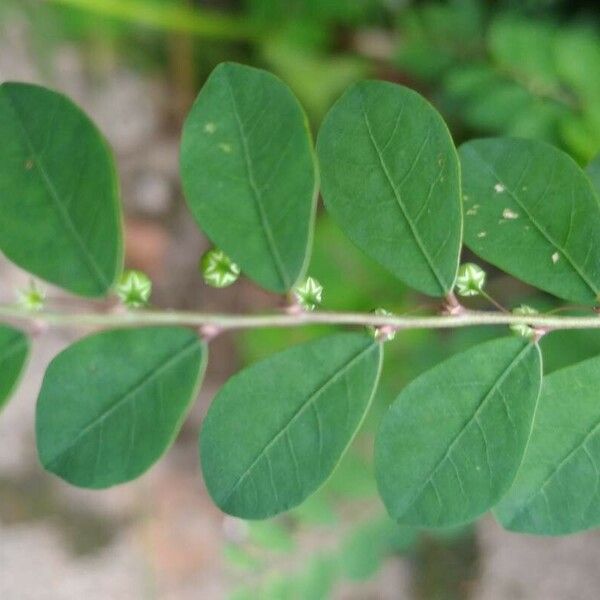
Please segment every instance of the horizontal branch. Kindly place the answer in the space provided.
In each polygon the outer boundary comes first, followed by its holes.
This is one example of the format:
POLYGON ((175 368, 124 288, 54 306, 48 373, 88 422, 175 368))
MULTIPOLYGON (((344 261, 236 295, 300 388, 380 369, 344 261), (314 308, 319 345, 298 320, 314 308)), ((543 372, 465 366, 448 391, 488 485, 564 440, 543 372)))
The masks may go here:
POLYGON ((212 327, 220 331, 228 330, 264 328, 288 328, 312 325, 345 325, 387 327, 395 329, 445 329, 474 326, 526 324, 541 330, 590 329, 600 329, 600 316, 567 316, 545 315, 521 316, 498 312, 466 311, 456 315, 412 316, 398 316, 376 315, 371 313, 331 312, 320 311, 295 314, 280 313, 264 314, 221 314, 179 311, 161 311, 133 310, 125 312, 69 312, 49 311, 31 312, 14 305, 0 305, 0 318, 17 322, 29 322, 58 327, 125 327, 158 325, 212 327))

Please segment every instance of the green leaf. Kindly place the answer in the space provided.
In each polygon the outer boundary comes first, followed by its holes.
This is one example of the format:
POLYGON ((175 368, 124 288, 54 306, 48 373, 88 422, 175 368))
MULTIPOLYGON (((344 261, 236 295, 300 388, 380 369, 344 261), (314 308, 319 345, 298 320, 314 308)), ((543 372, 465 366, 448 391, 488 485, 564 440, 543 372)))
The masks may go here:
POLYGON ((195 398, 204 369, 206 349, 193 331, 181 328, 147 328, 110 330, 84 338, 60 353, 51 363, 45 375, 36 410, 36 433, 39 458, 44 467, 74 485, 90 488, 104 488, 133 479, 147 470, 170 446, 178 432, 191 402, 195 398))
POLYGON ((590 179, 598 197, 600 198, 600 153, 586 166, 586 171, 589 178, 590 179))
POLYGON ((349 237, 367 254, 409 285, 432 296, 441 296, 451 291, 456 275, 461 238, 462 221, 459 191, 459 169, 457 155, 447 127, 441 117, 426 100, 412 90, 388 82, 368 81, 353 85, 333 107, 326 118, 318 137, 317 148, 322 174, 322 192, 327 209, 349 237))
POLYGON ((185 123, 181 151, 181 174, 188 205, 198 224, 213 242, 235 261, 247 275, 263 287, 276 292, 287 292, 303 274, 309 252, 317 190, 316 162, 305 115, 289 88, 273 75, 257 69, 225 62, 215 69, 203 87, 185 123))
POLYGON ((26 336, 20 331, 4 325, 0 325, 0 411, 6 403, 14 389, 19 379, 25 365, 29 351, 29 342, 26 336))
POLYGON ((468 142, 460 147, 462 166, 465 213, 465 244, 478 256, 528 283, 566 300, 591 305, 597 303, 600 286, 600 204, 587 177, 570 157, 558 149, 540 141, 506 138, 492 138, 468 142))
POLYGON ((445 361, 417 378, 400 395, 383 418, 375 443, 375 468, 380 493, 390 515, 401 523, 425 527, 448 527, 472 520, 496 504, 512 483, 522 458, 530 432, 541 381, 541 357, 537 346, 519 338, 503 338, 478 345, 445 361))
POLYGON ((38 86, 18 83, 5 83, 0 86, 0 136, 3 141, 0 147, 0 196, 2 200, 2 218, 0 222, 0 250, 12 261, 24 269, 50 282, 82 296, 99 297, 107 293, 121 272, 123 248, 118 183, 112 155, 104 139, 86 115, 68 99, 57 93, 38 86))
POLYGON ((548 535, 560 535, 600 526, 600 404, 597 399, 600 385, 600 358, 596 357, 556 372, 544 378, 542 391, 529 444, 514 484, 494 511, 505 528, 515 531, 548 535))
POLYGON ((347 333, 329 336, 294 347, 253 365, 230 379, 217 395, 205 419, 200 442, 200 453, 206 486, 215 503, 227 513, 244 518, 266 518, 298 505, 319 487, 330 475, 356 433, 370 404, 378 379, 382 355, 381 345, 368 335, 360 333, 347 333))

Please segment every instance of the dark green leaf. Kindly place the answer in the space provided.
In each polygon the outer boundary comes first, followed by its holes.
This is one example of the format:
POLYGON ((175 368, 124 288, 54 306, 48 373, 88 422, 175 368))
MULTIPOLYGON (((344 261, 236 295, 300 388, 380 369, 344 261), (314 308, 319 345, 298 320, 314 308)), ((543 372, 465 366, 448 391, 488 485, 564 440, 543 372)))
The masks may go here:
POLYGON ((586 171, 599 198, 600 196, 600 153, 586 166, 586 171))
POLYGON ((365 252, 410 286, 433 296, 442 296, 452 289, 456 274, 461 238, 462 223, 459 190, 459 171, 457 155, 447 127, 438 113, 419 95, 411 90, 392 83, 369 81, 352 86, 330 111, 320 131, 317 146, 322 174, 322 190, 327 209, 349 237, 365 252))
POLYGON ((568 155, 545 143, 532 140, 504 138, 474 140, 460 147, 462 165, 465 214, 465 242, 470 249, 483 259, 530 284, 569 301, 593 305, 597 302, 600 288, 600 203, 593 191, 588 178, 568 155))
POLYGON ((29 351, 29 343, 27 337, 21 332, 5 325, 0 325, 0 409, 4 406, 13 391, 24 368, 29 351))
POLYGON ((181 173, 188 205, 199 225, 213 242, 235 261, 248 276, 267 289, 277 292, 285 292, 291 288, 302 274, 309 251, 317 187, 316 165, 305 115, 289 88, 273 75, 250 67, 225 62, 216 68, 202 89, 185 124, 181 152, 181 173))
POLYGON ((217 395, 206 417, 201 436, 200 453, 206 485, 215 503, 227 513, 244 518, 266 518, 298 505, 321 485, 330 475, 357 431, 370 404, 378 378, 382 355, 381 346, 366 334, 348 333, 329 336, 294 347, 253 365, 230 379, 217 395))
POLYGON ((0 251, 19 266, 32 273, 79 295, 93 297, 106 295, 120 273, 122 260, 122 241, 118 183, 112 156, 103 138, 85 114, 64 96, 38 86, 15 83, 5 83, 0 86, 0 188, 2 218, 0 222, 0 251))
POLYGON ((516 531, 548 535, 560 535, 600 526, 600 403, 597 398, 600 387, 600 358, 596 357, 545 376, 531 438, 523 461, 513 486, 494 511, 505 528, 516 531))
POLYGON ((204 370, 206 350, 194 331, 181 328, 150 328, 110 330, 84 338, 60 353, 48 367, 37 404, 36 427, 38 454, 44 467, 73 484, 83 487, 104 488, 133 479, 147 470, 171 445, 196 394, 204 370))
POLYGON ((537 346, 519 338, 502 338, 476 346, 441 363, 412 382, 400 395, 387 412, 378 431, 375 448, 375 466, 379 490, 390 515, 401 523, 426 527, 447 527, 472 520, 493 506, 509 488, 520 464, 530 432, 541 380, 541 358, 537 346))

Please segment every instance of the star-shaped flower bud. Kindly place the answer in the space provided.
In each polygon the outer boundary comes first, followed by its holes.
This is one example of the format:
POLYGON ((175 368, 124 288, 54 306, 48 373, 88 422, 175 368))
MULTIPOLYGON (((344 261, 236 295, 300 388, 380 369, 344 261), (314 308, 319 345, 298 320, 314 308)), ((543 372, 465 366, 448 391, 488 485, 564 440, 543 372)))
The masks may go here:
POLYGON ((304 310, 312 311, 320 305, 322 301, 323 287, 317 280, 309 276, 302 284, 295 287, 293 292, 297 302, 304 310))
MULTIPOLYGON (((510 327, 511 331, 518 335, 529 339, 533 338, 535 334, 535 330, 527 324, 511 324, 510 327)), ((520 316, 536 315, 540 313, 529 305, 522 305, 512 310, 512 314, 520 316)))
POLYGON ((240 274, 240 268, 222 251, 215 248, 205 253, 202 257, 200 263, 200 270, 207 285, 218 288, 226 287, 233 284, 238 278, 240 274))
POLYGON ((147 305, 152 291, 152 283, 149 277, 143 272, 136 270, 130 270, 123 273, 116 289, 116 293, 125 306, 129 308, 140 308, 147 305))
POLYGON ((31 281, 28 288, 17 291, 17 299, 19 304, 28 311, 37 312, 41 311, 44 307, 46 296, 45 291, 38 288, 35 282, 31 281))
POLYGON ((486 279, 486 272, 474 263, 465 263, 460 266, 455 286, 458 294, 461 296, 477 296, 482 293, 486 279))

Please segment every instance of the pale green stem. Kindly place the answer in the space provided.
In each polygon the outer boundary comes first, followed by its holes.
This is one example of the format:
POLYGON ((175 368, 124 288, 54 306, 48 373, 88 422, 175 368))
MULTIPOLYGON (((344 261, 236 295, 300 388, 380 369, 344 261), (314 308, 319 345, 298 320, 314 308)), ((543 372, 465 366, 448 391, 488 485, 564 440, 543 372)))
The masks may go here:
POLYGON ((279 313, 269 314, 222 314, 176 311, 159 311, 133 310, 126 312, 71 312, 47 311, 31 312, 14 305, 0 305, 0 319, 59 327, 112 327, 166 325, 177 326, 211 327, 220 331, 227 330, 277 327, 286 328, 314 325, 348 325, 381 327, 386 326, 396 329, 445 329, 474 326, 524 324, 545 330, 582 329, 600 329, 600 315, 578 317, 573 316, 533 315, 523 316, 504 313, 463 310, 462 314, 429 316, 391 316, 368 313, 330 312, 321 311, 292 314, 279 313))
POLYGON ((260 37, 264 34, 246 19, 211 10, 173 5, 162 5, 141 0, 46 0, 47 4, 58 5, 73 8, 97 14, 101 16, 161 30, 192 34, 207 38, 239 40, 246 40, 260 37))

